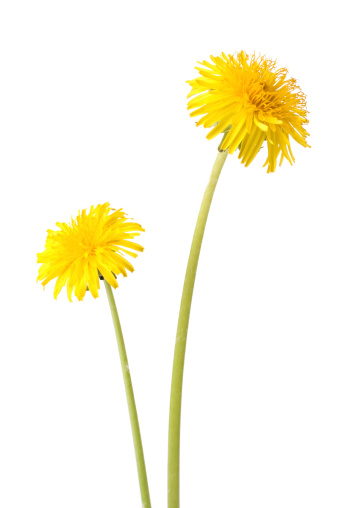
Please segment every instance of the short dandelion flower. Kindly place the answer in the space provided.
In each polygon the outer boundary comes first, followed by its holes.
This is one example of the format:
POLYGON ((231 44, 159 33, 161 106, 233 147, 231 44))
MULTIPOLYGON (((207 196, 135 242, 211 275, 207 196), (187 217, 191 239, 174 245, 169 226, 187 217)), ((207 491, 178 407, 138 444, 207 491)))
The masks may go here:
POLYGON ((45 249, 42 253, 37 254, 37 262, 41 263, 37 279, 44 286, 53 279, 57 278, 54 290, 54 298, 56 299, 62 288, 66 285, 68 299, 71 301, 73 291, 78 300, 82 300, 88 288, 95 299, 98 297, 99 279, 101 275, 114 288, 118 287, 116 276, 122 274, 125 278, 128 271, 133 272, 134 268, 126 258, 125 254, 135 258, 137 254, 133 251, 142 252, 144 248, 131 240, 145 230, 139 224, 129 221, 122 209, 117 210, 111 209, 109 203, 91 207, 88 213, 85 209, 78 213, 76 219, 72 219, 70 224, 57 222, 58 231, 48 230, 45 249))
POLYGON ((48 230, 44 252, 37 254, 37 261, 42 264, 39 270, 38 279, 44 286, 53 279, 57 278, 54 291, 55 300, 62 289, 66 284, 68 297, 71 302, 72 291, 79 300, 83 300, 86 291, 90 290, 94 298, 98 298, 99 280, 103 278, 116 335, 123 376, 132 432, 139 482, 142 505, 147 508, 151 508, 151 504, 143 449, 138 418, 130 372, 123 334, 112 289, 118 287, 116 279, 118 275, 127 276, 127 271, 134 272, 133 266, 124 256, 138 257, 135 252, 142 252, 144 248, 131 240, 145 230, 138 224, 129 220, 122 209, 116 210, 112 209, 108 202, 78 213, 76 219, 72 218, 70 224, 57 222, 58 231, 48 230))
POLYGON ((221 150, 227 150, 232 154, 239 147, 239 159, 247 167, 256 156, 265 140, 267 141, 268 155, 264 166, 268 165, 268 173, 275 171, 278 158, 280 154, 280 166, 285 158, 292 164, 295 160, 290 145, 290 137, 304 147, 308 147, 306 140, 308 133, 303 126, 308 123, 305 96, 298 86, 295 79, 287 78, 287 68, 276 69, 276 62, 263 56, 249 55, 242 51, 235 55, 227 55, 223 53, 217 57, 210 56, 212 62, 199 62, 204 67, 196 67, 201 77, 187 82, 193 87, 188 97, 198 95, 189 101, 188 110, 195 110, 189 115, 193 117, 203 115, 196 125, 202 125, 206 128, 212 128, 206 137, 210 139, 221 133, 228 131, 221 144, 221 150))

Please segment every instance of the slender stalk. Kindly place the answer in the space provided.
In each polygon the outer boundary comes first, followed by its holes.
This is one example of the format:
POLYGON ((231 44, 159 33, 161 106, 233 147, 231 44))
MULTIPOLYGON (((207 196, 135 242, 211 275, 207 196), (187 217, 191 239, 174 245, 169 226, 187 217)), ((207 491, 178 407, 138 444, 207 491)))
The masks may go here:
POLYGON ((187 336, 192 298, 198 262, 205 228, 209 211, 216 185, 220 175, 223 166, 228 154, 228 150, 224 151, 219 151, 211 173, 210 179, 205 191, 201 205, 195 229, 186 271, 181 301, 177 330, 172 375, 169 426, 168 455, 168 508, 179 508, 180 504, 179 496, 180 452, 180 430, 183 374, 187 336))
POLYGON ((142 504, 142 508, 151 508, 150 498, 145 463, 139 424, 134 396, 127 356, 119 318, 111 286, 105 279, 104 281, 114 326, 116 335, 119 352, 123 375, 128 406, 132 432, 137 465, 142 504))

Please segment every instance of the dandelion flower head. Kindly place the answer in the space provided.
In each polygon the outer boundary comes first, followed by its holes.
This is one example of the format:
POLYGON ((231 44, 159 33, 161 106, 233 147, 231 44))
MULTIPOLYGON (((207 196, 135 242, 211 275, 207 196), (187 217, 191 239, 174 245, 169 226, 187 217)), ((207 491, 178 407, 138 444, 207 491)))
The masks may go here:
POLYGON ((37 254, 37 262, 41 263, 37 279, 44 286, 53 279, 57 278, 54 290, 54 298, 56 299, 62 288, 66 285, 68 299, 71 301, 73 291, 78 300, 83 300, 88 288, 94 298, 98 298, 99 280, 100 274, 114 288, 118 287, 116 276, 122 274, 125 278, 128 271, 133 272, 134 268, 126 258, 126 254, 134 258, 138 257, 135 252, 142 252, 144 248, 131 240, 145 230, 139 224, 129 221, 122 209, 117 210, 111 209, 109 203, 105 203, 78 213, 76 219, 72 218, 70 224, 57 222, 58 231, 48 230, 45 249, 42 253, 37 254))
POLYGON ((206 128, 213 127, 206 136, 209 140, 221 133, 227 132, 220 147, 223 151, 228 149, 231 154, 239 147, 239 159, 247 167, 256 156, 265 140, 267 141, 268 155, 264 166, 268 165, 268 172, 274 172, 280 154, 280 166, 285 158, 292 164, 295 160, 290 145, 290 137, 304 147, 308 147, 306 140, 308 134, 303 125, 308 123, 305 96, 293 78, 287 78, 287 68, 276 69, 276 62, 263 56, 249 55, 242 51, 234 55, 227 55, 223 53, 217 57, 210 56, 211 62, 198 62, 204 67, 196 67, 200 76, 188 82, 192 88, 187 98, 194 96, 188 103, 188 110, 195 110, 189 115, 193 117, 203 115, 196 125, 202 125, 206 128))

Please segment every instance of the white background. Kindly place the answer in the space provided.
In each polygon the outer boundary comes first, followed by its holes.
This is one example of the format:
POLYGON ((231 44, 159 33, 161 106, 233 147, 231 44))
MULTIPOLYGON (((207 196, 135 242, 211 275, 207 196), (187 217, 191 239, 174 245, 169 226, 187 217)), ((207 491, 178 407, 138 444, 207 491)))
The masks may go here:
POLYGON ((133 378, 154 508, 165 507, 169 392, 176 324, 183 279, 195 221, 220 138, 207 142, 205 129, 196 127, 186 110, 187 80, 196 76, 195 63, 223 52, 256 51, 278 60, 299 83, 308 98, 310 149, 293 145, 297 163, 291 168, 287 162, 272 175, 264 172, 265 147, 248 168, 242 166, 235 155, 228 157, 214 197, 199 264, 188 339, 183 401, 181 508, 299 508, 336 508, 337 440, 337 365, 336 126, 334 19, 326 2, 194 2, 36 1, 4 0, 1 5, 0 29, 1 285, 0 401, 0 507, 5 508, 127 508, 140 506, 137 476, 123 384, 116 343, 104 288, 96 301, 88 293, 83 302, 68 303, 64 292, 53 301, 53 282, 43 291, 37 280, 36 252, 43 250, 47 230, 58 221, 68 221, 78 210, 107 201, 123 209, 147 229, 141 240, 146 250, 136 261, 134 274, 120 282, 116 295, 133 378))

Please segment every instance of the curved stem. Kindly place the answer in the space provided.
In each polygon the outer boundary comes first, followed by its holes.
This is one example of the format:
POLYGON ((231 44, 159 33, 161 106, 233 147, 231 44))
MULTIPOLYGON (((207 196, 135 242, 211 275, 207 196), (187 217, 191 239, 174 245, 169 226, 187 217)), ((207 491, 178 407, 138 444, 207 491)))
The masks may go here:
POLYGON ((180 445, 180 429, 183 374, 187 336, 192 298, 197 268, 205 227, 215 188, 223 166, 228 154, 228 150, 219 152, 213 167, 208 185, 207 185, 200 209, 195 229, 186 271, 180 308, 177 331, 172 374, 169 425, 168 458, 168 508, 179 508, 179 479, 180 445))
POLYGON ((138 472, 139 481, 142 503, 142 508, 151 508, 150 498, 145 463, 139 424, 133 390, 126 351, 124 342, 119 318, 112 290, 110 284, 104 279, 104 284, 106 289, 115 330, 119 352, 123 375, 131 425, 138 472))

